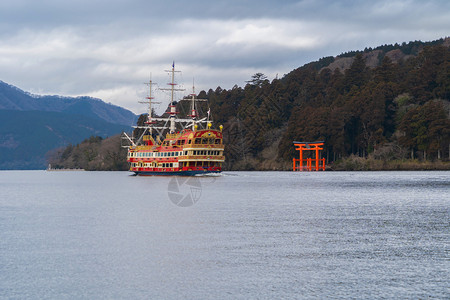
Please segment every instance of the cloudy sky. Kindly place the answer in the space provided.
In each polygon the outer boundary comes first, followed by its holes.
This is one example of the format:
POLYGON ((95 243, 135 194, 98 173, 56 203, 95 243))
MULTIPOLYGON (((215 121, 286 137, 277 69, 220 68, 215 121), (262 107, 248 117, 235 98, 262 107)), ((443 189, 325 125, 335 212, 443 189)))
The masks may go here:
MULTIPOLYGON (((140 113, 146 109, 138 101, 147 95, 144 83, 151 78, 163 88, 170 79, 164 70, 170 69, 173 61, 182 72, 177 80, 191 93, 193 77, 198 90, 220 87, 228 89, 235 85, 244 86, 254 73, 263 72, 270 79, 281 76, 298 67, 325 56, 335 56, 343 52, 414 40, 431 41, 450 35, 450 1, 404 0, 373 1, 355 0, 227 0, 192 0, 188 1, 172 0, 1 0, 0 5, 0 80, 36 94, 54 94, 70 96, 89 95, 140 113)), ((165 98, 164 91, 156 92, 157 97, 165 98)))

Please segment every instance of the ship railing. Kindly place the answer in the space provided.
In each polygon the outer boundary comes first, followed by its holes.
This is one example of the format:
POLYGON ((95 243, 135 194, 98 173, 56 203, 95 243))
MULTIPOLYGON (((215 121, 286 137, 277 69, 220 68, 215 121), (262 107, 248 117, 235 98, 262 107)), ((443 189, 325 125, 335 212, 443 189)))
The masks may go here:
POLYGON ((135 149, 137 151, 141 151, 145 150, 149 151, 154 147, 152 146, 136 146, 135 149))
POLYGON ((186 144, 185 143, 184 148, 223 148, 223 144, 186 144))
POLYGON ((172 134, 168 133, 166 134, 166 138, 170 139, 174 139, 182 135, 180 133, 176 133, 172 134))
POLYGON ((221 155, 195 155, 197 156, 189 155, 183 156, 185 155, 181 156, 179 156, 178 159, 179 161, 183 160, 224 160, 225 158, 225 156, 221 155))

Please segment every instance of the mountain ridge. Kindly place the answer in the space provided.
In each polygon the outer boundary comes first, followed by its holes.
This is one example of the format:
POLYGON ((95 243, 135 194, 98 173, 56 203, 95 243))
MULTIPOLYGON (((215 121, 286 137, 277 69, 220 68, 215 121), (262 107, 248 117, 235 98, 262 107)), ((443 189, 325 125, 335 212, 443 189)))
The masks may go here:
POLYGON ((107 103, 100 99, 87 96, 72 97, 56 95, 38 95, 27 92, 15 86, 0 80, 0 109, 24 111, 30 110, 43 111, 64 112, 70 114, 84 115, 98 118, 110 123, 131 126, 137 121, 137 116, 130 111, 122 107, 113 104, 107 103))
POLYGON ((115 135, 123 131, 130 131, 137 119, 136 115, 130 111, 118 106, 107 103, 99 99, 86 96, 72 97, 53 95, 38 95, 32 94, 12 85, 0 80, 0 169, 44 169, 47 163, 45 157, 48 152, 56 148, 78 143, 91 136, 99 136, 103 138, 115 135))

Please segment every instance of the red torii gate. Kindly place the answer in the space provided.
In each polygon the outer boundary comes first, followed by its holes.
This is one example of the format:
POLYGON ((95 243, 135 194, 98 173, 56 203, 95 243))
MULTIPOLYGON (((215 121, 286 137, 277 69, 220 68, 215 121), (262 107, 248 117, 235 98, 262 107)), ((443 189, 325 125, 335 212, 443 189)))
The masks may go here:
POLYGON ((313 171, 325 170, 325 158, 319 159, 320 155, 319 150, 323 150, 324 142, 320 141, 316 142, 299 142, 293 141, 294 145, 299 152, 299 159, 293 158, 293 171, 313 171), (309 158, 303 159, 303 151, 315 151, 315 158, 309 158), (306 162, 305 167, 302 163, 306 162), (298 162, 298 166, 296 166, 296 162, 298 162))

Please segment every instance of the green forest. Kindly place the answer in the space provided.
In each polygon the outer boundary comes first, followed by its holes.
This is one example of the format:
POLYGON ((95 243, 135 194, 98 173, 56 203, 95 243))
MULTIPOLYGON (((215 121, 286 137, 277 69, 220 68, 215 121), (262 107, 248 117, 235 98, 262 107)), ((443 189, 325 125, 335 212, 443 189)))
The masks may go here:
MULTIPOLYGON (((291 170, 292 158, 297 155, 292 141, 325 141, 325 148, 323 154, 330 169, 340 170, 403 169, 450 169, 450 57, 449 38, 427 43, 417 42, 381 46, 374 49, 344 53, 336 57, 326 57, 298 68, 280 78, 269 81, 263 73, 255 73, 244 87, 235 86, 229 90, 218 88, 200 92, 199 98, 207 98, 216 126, 224 124, 224 141, 226 145, 226 170, 291 170)), ((64 161, 59 157, 58 164, 64 167, 64 161)))

